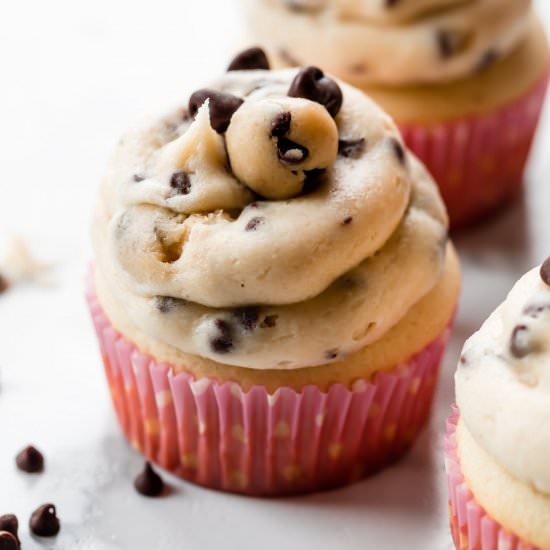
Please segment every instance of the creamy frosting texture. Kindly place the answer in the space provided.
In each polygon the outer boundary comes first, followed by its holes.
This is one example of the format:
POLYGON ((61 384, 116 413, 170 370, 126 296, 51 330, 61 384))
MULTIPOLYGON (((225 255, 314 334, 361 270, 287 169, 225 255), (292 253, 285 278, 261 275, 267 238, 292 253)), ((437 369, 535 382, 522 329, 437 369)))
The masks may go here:
POLYGON ((291 65, 317 64, 328 71, 356 85, 377 84, 390 84, 397 85, 448 81, 465 77, 484 69, 513 50, 527 33, 532 10, 531 0, 244 0, 252 38, 267 46, 284 63, 291 65))
POLYGON ((181 351, 231 365, 262 369, 285 369, 312 366, 338 360, 379 339, 437 284, 445 261, 447 217, 436 187, 425 169, 407 152, 391 119, 361 92, 311 69, 274 71, 262 70, 230 71, 207 91, 196 92, 191 98, 189 111, 182 107, 127 134, 118 145, 103 184, 94 227, 97 275, 134 324, 146 334, 181 351))
POLYGON ((546 494, 550 494, 550 465, 548 459, 550 448, 550 260, 541 268, 536 268, 525 275, 514 287, 503 304, 497 308, 477 333, 466 342, 456 376, 456 397, 464 424, 477 443, 491 455, 507 470, 519 479, 546 494))

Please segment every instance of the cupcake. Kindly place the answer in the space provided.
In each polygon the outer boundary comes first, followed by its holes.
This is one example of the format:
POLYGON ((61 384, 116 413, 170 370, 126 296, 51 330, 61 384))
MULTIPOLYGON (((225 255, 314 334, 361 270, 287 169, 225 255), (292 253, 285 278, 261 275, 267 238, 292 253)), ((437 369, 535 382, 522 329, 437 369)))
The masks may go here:
POLYGON ((509 550, 550 549, 550 463, 548 457, 550 446, 550 257, 542 266, 529 272, 516 284, 503 304, 492 314, 479 331, 466 342, 456 375, 456 398, 457 404, 449 421, 445 446, 447 475, 450 492, 449 507, 453 537, 457 549, 488 550, 505 548, 509 550))
POLYGON ((407 144, 429 169, 440 187, 454 228, 482 219, 515 196, 521 188, 524 169, 539 117, 548 82, 549 52, 546 36, 529 0, 422 0, 416 1, 380 0, 244 0, 251 36, 267 47, 275 60, 283 66, 314 64, 364 90, 396 120, 407 144))
POLYGON ((119 143, 103 182, 93 228, 95 263, 89 282, 88 297, 116 413, 128 441, 151 461, 184 478, 212 488, 257 495, 274 495, 326 489, 358 479, 397 459, 410 446, 427 418, 459 291, 459 272, 456 256, 447 238, 447 215, 429 172, 406 149, 392 120, 361 92, 324 75, 319 69, 268 71, 266 58, 259 50, 245 52, 233 61, 228 72, 208 88, 198 90, 176 108, 128 133, 119 143))

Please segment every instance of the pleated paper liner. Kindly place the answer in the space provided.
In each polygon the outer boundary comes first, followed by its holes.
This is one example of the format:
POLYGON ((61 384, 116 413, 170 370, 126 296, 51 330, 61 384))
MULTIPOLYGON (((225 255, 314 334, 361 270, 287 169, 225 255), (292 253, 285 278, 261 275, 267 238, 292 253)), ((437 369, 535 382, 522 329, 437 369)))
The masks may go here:
POLYGON ((450 331, 449 327, 423 350, 389 372, 380 372, 371 380, 357 380, 351 389, 336 383, 326 392, 311 384, 299 392, 284 386, 271 394, 261 385, 245 391, 235 382, 220 383, 210 378, 195 379, 185 372, 174 373, 171 366, 141 352, 112 327, 90 286, 88 300, 116 413, 124 434, 132 445, 152 462, 189 481, 215 489, 252 495, 285 495, 329 489, 358 480, 395 461, 407 451, 428 419, 441 361, 450 331))

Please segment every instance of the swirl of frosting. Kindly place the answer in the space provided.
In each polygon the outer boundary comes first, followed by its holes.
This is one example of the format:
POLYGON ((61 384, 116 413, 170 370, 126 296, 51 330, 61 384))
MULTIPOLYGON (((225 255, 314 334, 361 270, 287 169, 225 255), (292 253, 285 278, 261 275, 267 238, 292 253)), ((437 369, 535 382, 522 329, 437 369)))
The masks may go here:
MULTIPOLYGON (((199 96, 203 102, 192 119, 178 111, 128 134, 118 146, 104 182, 94 228, 98 275, 141 331, 181 351, 236 366, 265 369, 306 367, 335 361, 379 339, 438 283, 445 260, 447 217, 435 185, 422 165, 404 149, 392 120, 361 92, 324 76, 318 69, 232 71, 199 96)), ((196 107, 196 93, 191 104, 196 107)))
POLYGON ((255 38, 268 46, 284 63, 297 64, 313 63, 357 85, 378 84, 398 85, 447 81, 461 78, 482 70, 514 49, 528 32, 532 0, 376 0, 245 0, 250 28, 255 38))
POLYGON ((550 469, 548 465, 548 454, 550 450, 550 259, 540 268, 534 269, 521 278, 504 301, 473 336, 466 342, 456 376, 456 395, 463 422, 476 442, 512 475, 544 494, 550 495, 550 469))

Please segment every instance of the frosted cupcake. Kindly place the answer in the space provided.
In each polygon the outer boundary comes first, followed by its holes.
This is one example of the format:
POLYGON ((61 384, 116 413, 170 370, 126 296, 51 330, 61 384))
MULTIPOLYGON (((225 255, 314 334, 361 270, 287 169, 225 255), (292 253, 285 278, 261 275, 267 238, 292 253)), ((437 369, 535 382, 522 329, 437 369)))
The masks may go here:
POLYGON ((547 85, 549 61, 547 40, 540 21, 534 14, 529 0, 321 0, 244 0, 252 38, 268 48, 280 65, 316 65, 366 91, 397 121, 407 144, 429 168, 440 188, 454 228, 482 218, 517 194, 540 113, 547 85))
POLYGON ((261 51, 248 52, 238 57, 219 81, 192 94, 179 108, 125 135, 116 150, 101 190, 94 227, 95 269, 89 286, 89 299, 115 408, 126 436, 148 459, 185 478, 210 487, 251 494, 284 494, 328 488, 361 478, 401 456, 426 421, 459 290, 458 262, 447 238, 447 216, 436 187, 425 169, 404 147, 393 121, 360 91, 325 76, 319 69, 268 71, 261 51))
POLYGON ((505 548, 511 550, 550 549, 550 464, 548 457, 550 440, 550 257, 542 267, 530 271, 516 284, 504 303, 492 314, 479 331, 466 342, 456 376, 456 396, 458 405, 448 423, 446 449, 450 496, 450 513, 453 536, 457 549, 485 550, 505 548))

